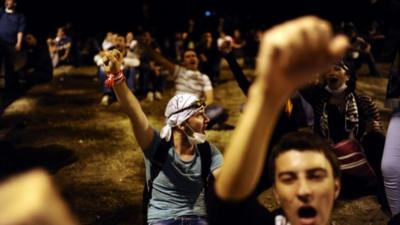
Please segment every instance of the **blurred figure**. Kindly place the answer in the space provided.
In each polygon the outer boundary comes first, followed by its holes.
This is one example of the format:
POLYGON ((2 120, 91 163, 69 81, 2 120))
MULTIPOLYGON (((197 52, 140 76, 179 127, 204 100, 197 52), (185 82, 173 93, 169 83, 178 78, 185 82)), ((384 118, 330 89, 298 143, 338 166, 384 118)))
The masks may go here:
POLYGON ((53 65, 53 67, 56 67, 60 65, 70 64, 71 54, 72 41, 70 37, 66 34, 66 31, 64 27, 60 27, 57 29, 57 33, 56 38, 52 39, 50 37, 47 41, 49 47, 50 55, 52 59, 53 65))
POLYGON ((366 39, 359 35, 355 26, 353 23, 348 23, 343 26, 343 30, 345 34, 349 36, 351 45, 351 47, 349 51, 349 55, 345 58, 352 64, 351 66, 354 71, 357 71, 365 62, 368 66, 369 70, 369 76, 381 76, 376 66, 375 60, 372 54, 372 48, 371 44, 366 41, 366 39))
POLYGON ((207 127, 214 129, 220 129, 224 127, 224 123, 228 118, 228 114, 222 105, 214 102, 214 94, 211 82, 208 76, 199 71, 199 59, 196 53, 193 49, 187 49, 183 52, 181 65, 175 64, 173 63, 158 52, 154 50, 144 41, 142 45, 146 53, 153 59, 164 67, 174 77, 175 83, 175 94, 189 93, 194 95, 207 104, 206 113, 210 120, 207 127))
POLYGON ((16 0, 5 0, 5 8, 0 8, 0 72, 4 61, 5 81, 5 91, 9 93, 15 92, 18 86, 18 80, 14 70, 16 52, 20 51, 22 46, 23 34, 25 27, 25 17, 21 14, 16 11, 16 0))
POLYGON ((400 170, 400 166, 399 162, 400 158, 400 47, 397 51, 396 56, 392 64, 390 71, 390 77, 387 90, 386 103, 386 107, 390 107, 394 110, 392 114, 388 128, 381 167, 384 180, 384 184, 389 207, 393 218, 397 216, 397 223, 393 222, 395 224, 399 224, 400 220, 400 170))
POLYGON ((213 38, 211 32, 205 32, 203 34, 200 42, 196 48, 196 51, 199 55, 200 66, 200 70, 207 75, 208 75, 214 87, 218 82, 219 76, 219 72, 220 58, 216 42, 213 38))
MULTIPOLYGON (((164 77, 162 71, 164 69, 160 68, 164 65, 161 65, 149 55, 147 51, 141 52, 140 57, 139 75, 140 77, 140 89, 142 94, 146 96, 146 100, 150 102, 154 101, 154 99, 159 100, 163 98, 162 94, 164 87, 164 77)), ((150 48, 158 53, 161 53, 161 50, 149 31, 142 32, 141 38, 150 48)))
POLYGON ((27 83, 28 87, 29 87, 37 83, 46 82, 51 81, 53 74, 53 69, 51 60, 47 46, 42 45, 38 43, 38 41, 35 36, 31 34, 27 34, 24 39, 26 47, 27 61, 19 73, 22 77, 27 83))
POLYGON ((246 41, 242 35, 241 31, 239 29, 235 29, 233 32, 232 39, 232 51, 235 56, 237 59, 245 57, 244 56, 244 49, 246 46, 246 41))
POLYGON ((345 37, 333 35, 329 23, 315 17, 309 16, 297 19, 275 26, 264 34, 258 56, 256 71, 257 77, 250 88, 246 108, 237 125, 224 155, 224 163, 214 185, 214 201, 209 201, 209 216, 212 224, 239 224, 254 225, 258 224, 295 225, 327 225, 331 223, 334 203, 340 192, 340 169, 336 158, 328 145, 319 137, 306 132, 293 133, 283 138, 273 151, 271 162, 266 162, 267 148, 280 113, 291 94, 314 79, 316 74, 324 70, 332 63, 344 55, 348 43, 345 37), (252 194, 255 189, 265 163, 270 163, 274 195, 277 202, 284 211, 284 215, 277 216, 261 205, 252 194))
POLYGON ((54 186, 48 173, 42 170, 34 170, 13 177, 1 183, 0 184, 0 225, 20 225, 24 224, 35 225, 76 225, 78 224, 65 203, 54 186))

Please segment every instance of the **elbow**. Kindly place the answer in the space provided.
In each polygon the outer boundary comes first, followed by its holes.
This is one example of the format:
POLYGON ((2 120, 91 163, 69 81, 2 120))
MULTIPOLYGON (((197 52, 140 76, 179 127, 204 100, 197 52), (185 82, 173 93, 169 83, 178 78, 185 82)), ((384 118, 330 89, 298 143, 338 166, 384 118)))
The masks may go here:
POLYGON ((229 202, 239 202, 243 200, 249 196, 252 191, 248 187, 250 186, 246 185, 227 185, 222 182, 218 179, 215 183, 215 192, 219 199, 229 202))

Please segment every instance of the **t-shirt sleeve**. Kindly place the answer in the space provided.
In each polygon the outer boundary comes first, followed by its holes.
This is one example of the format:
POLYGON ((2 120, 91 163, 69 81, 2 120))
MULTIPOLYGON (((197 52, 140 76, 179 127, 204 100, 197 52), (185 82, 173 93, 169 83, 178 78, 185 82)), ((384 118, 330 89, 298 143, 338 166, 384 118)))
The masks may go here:
POLYGON ((213 88, 210 80, 208 76, 204 74, 202 75, 203 83, 203 90, 204 92, 208 91, 213 90, 213 88))
POLYGON ((25 16, 21 15, 20 15, 18 27, 18 32, 23 32, 25 31, 26 23, 25 16))
POLYGON ((210 144, 211 152, 211 163, 210 168, 211 172, 221 167, 223 163, 223 156, 217 147, 212 144, 210 144))
POLYGON ((144 154, 144 155, 147 159, 152 160, 156 151, 158 148, 160 144, 161 140, 161 138, 158 132, 154 130, 153 140, 151 142, 150 146, 146 149, 143 150, 144 154))
POLYGON ((229 202, 222 200, 216 195, 213 181, 211 184, 207 194, 207 211, 210 225, 232 224, 261 225, 270 225, 275 224, 275 220, 274 215, 259 203, 254 195, 247 198, 242 201, 238 202, 229 202))
POLYGON ((175 78, 177 78, 179 74, 184 72, 185 68, 182 67, 178 65, 175 65, 175 68, 173 76, 175 78))

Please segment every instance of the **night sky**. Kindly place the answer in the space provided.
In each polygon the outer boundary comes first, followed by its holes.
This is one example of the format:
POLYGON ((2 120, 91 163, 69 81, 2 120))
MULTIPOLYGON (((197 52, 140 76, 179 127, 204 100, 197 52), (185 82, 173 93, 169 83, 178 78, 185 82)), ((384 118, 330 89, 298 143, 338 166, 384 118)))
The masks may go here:
POLYGON ((184 29, 187 19, 191 17, 204 22, 215 20, 221 16, 236 18, 235 23, 240 26, 247 26, 251 24, 261 24, 268 26, 284 20, 306 14, 315 14, 332 21, 352 20, 361 22, 384 17, 383 0, 371 6, 370 0, 275 0, 271 6, 264 7, 272 1, 252 0, 241 1, 225 0, 115 0, 104 1, 83 0, 18 0, 18 10, 24 13, 27 18, 28 30, 40 36, 54 35, 57 27, 70 22, 79 35, 88 36, 102 34, 109 30, 117 32, 123 32, 136 29, 138 25, 153 26, 157 32, 161 34, 184 29), (143 16, 143 2, 147 5, 148 16, 143 16))

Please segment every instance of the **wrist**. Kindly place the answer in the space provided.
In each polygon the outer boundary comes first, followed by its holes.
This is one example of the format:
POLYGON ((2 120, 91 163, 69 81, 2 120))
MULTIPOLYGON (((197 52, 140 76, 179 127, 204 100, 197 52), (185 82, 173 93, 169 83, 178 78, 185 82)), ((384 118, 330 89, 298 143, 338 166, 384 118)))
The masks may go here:
POLYGON ((257 99, 262 102, 267 104, 270 105, 280 106, 284 104, 291 94, 291 92, 284 90, 279 90, 279 88, 273 87, 259 80, 256 80, 250 88, 249 93, 249 99, 257 99))
POLYGON ((119 71, 115 73, 107 73, 107 79, 105 81, 105 86, 110 88, 120 84, 124 82, 125 81, 125 77, 121 69, 120 71, 119 71))

